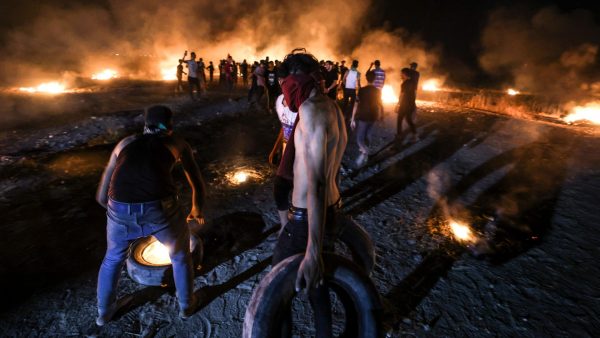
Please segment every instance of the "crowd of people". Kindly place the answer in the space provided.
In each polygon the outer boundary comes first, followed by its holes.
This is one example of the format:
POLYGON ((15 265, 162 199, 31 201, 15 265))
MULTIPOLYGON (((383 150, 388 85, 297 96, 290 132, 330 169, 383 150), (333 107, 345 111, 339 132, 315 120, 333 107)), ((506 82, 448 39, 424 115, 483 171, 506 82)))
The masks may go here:
MULTIPOLYGON (((230 54, 218 63, 220 80, 228 91, 232 90, 240 75, 245 86, 249 86, 248 100, 254 105, 260 105, 263 97, 267 99, 266 110, 276 111, 283 126, 269 159, 274 164, 275 153, 281 153, 273 188, 273 195, 281 223, 281 228, 273 253, 273 266, 294 254, 305 253, 295 280, 296 291, 306 288, 314 310, 318 336, 331 336, 331 317, 328 286, 323 283, 322 252, 331 250, 342 225, 336 220, 340 212, 341 198, 337 179, 348 140, 348 126, 355 131, 360 154, 356 164, 361 165, 369 155, 368 138, 372 125, 384 115, 380 92, 387 78, 379 60, 374 61, 366 72, 366 85, 362 86, 358 60, 353 60, 350 68, 345 68, 345 62, 319 61, 312 55, 295 49, 282 62, 266 59, 250 64, 245 61, 237 65, 230 54)), ((121 270, 128 253, 129 244, 137 238, 152 235, 169 248, 181 318, 188 318, 197 311, 200 301, 193 293, 193 273, 190 249, 190 232, 185 221, 193 220, 198 224, 204 224, 203 210, 206 194, 204 183, 189 143, 173 134, 173 112, 166 106, 154 106, 146 109, 143 133, 129 136, 118 143, 111 155, 100 182, 96 196, 97 201, 107 209, 107 250, 99 272, 97 289, 98 305, 97 324, 101 326, 110 321, 118 310, 116 291, 121 270), (172 172, 177 163, 181 163, 192 191, 191 209, 187 217, 179 200, 172 172)), ((188 60, 186 51, 177 68, 178 90, 183 90, 182 76, 187 75, 189 93, 192 99, 199 98, 207 84, 205 69, 210 73, 208 83, 212 83, 214 67, 211 61, 207 67, 192 51, 188 60)), ((401 71, 403 81, 397 108, 399 135, 404 119, 408 122, 415 138, 417 133, 414 123, 416 93, 419 76, 414 63, 401 71)), ((289 314, 284 318, 288 325, 291 318, 289 314)))

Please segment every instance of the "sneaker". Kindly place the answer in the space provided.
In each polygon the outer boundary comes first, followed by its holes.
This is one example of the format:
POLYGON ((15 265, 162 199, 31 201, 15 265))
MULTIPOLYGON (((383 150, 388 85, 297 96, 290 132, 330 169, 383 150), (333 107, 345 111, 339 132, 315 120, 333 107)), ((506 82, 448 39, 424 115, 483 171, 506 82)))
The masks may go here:
POLYGON ((198 297, 195 295, 193 295, 191 304, 190 305, 187 309, 181 309, 179 312, 179 317, 184 320, 188 319, 189 318, 195 313, 196 313, 200 304, 198 297))
POLYGON ((102 315, 99 315, 96 319, 96 324, 99 326, 103 326, 107 323, 111 321, 118 309, 116 302, 115 304, 111 305, 107 311, 102 315))

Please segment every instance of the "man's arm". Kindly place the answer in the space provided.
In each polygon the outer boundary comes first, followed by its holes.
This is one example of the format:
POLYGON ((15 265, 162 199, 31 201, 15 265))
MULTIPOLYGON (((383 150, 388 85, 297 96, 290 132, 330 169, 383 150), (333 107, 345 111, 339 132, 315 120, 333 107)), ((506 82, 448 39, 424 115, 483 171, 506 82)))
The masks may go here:
POLYGON ((96 200, 102 207, 107 208, 108 198, 108 191, 111 178, 116 166, 117 157, 123 148, 136 138, 136 136, 132 135, 120 141, 115 147, 115 148, 111 154, 109 161, 104 171, 96 193, 96 200))
POLYGON ((303 149, 305 158, 307 183, 308 235, 308 241, 305 256, 299 267, 295 285, 297 292, 304 286, 310 288, 322 283, 323 264, 322 259, 322 245, 324 233, 327 189, 327 176, 326 172, 327 156, 327 140, 326 127, 324 121, 319 121, 323 116, 316 116, 315 107, 310 105, 304 105, 301 113, 302 117, 297 124, 301 128, 303 137, 300 145, 303 149))
POLYGON ((186 177, 192 190, 192 208, 188 217, 188 220, 196 219, 199 224, 204 224, 204 218, 202 210, 203 210, 205 199, 205 186, 199 169, 195 160, 194 159, 192 150, 189 144, 181 139, 179 140, 180 156, 181 161, 186 177))
POLYGON ((357 95, 357 98, 354 104, 352 114, 351 121, 350 125, 353 130, 354 130, 356 126, 355 117, 359 103, 359 99, 357 95))

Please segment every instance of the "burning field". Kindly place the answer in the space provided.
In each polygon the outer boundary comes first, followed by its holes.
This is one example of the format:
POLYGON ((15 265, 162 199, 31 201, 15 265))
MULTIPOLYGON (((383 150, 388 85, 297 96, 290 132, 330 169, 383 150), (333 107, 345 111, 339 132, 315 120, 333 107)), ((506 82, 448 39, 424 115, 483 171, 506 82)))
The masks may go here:
MULTIPOLYGON (((600 159, 595 150, 600 144, 594 127, 520 119, 441 104, 420 102, 418 123, 421 141, 396 148, 387 146, 394 135, 393 103, 387 105, 386 119, 376 126, 371 148, 378 151, 362 169, 353 167, 357 148, 352 142, 344 158, 342 177, 344 212, 366 228, 376 243, 377 263, 373 278, 385 304, 385 327, 392 337, 408 334, 459 335, 463 333, 511 335, 516 330, 526 335, 560 335, 571 333, 574 321, 583 336, 593 331, 593 322, 586 320, 597 311, 592 297, 600 275, 593 258, 598 218, 595 205, 598 196, 600 159)), ((98 115, 73 114, 66 125, 50 123, 45 127, 6 130, 2 138, 2 212, 6 219, 2 256, 3 289, 12 290, 4 306, 0 329, 9 335, 97 335, 156 334, 160 336, 201 334, 216 337, 239 337, 243 315, 253 289, 267 271, 265 261, 271 254, 278 219, 271 195, 273 171, 265 161, 277 133, 278 123, 275 116, 247 109, 241 91, 232 102, 216 89, 201 103, 191 103, 185 99, 165 96, 162 88, 149 84, 143 89, 132 81, 128 90, 162 97, 177 110, 176 130, 192 144, 208 186, 207 227, 205 261, 194 287, 206 300, 201 311, 185 323, 176 319, 176 302, 171 290, 158 287, 144 287, 123 276, 122 293, 131 295, 126 312, 113 323, 99 330, 95 325, 95 277, 105 248, 103 211, 92 198, 100 173, 116 140, 141 128, 140 109, 109 111, 98 115), (245 222, 224 226, 219 220, 235 213, 251 214, 263 220, 263 226, 245 222)), ((298 334, 314 335, 306 299, 301 298, 293 305, 299 319, 298 334)), ((99 97, 112 95, 110 90, 93 93, 99 97)), ((183 185, 183 202, 190 198, 183 185)))
MULTIPOLYGON (((273 197, 274 169, 267 160, 281 126, 276 114, 250 104, 240 69, 233 89, 227 89, 225 71, 220 79, 219 62, 231 54, 238 67, 242 61, 279 60, 300 45, 320 59, 349 64, 356 58, 363 82, 372 61, 380 60, 386 76, 381 95, 385 110, 383 120, 374 124, 369 145, 371 152, 365 164, 357 167, 358 147, 352 129, 339 176, 344 214, 363 226, 373 239, 377 258, 371 277, 383 302, 382 322, 387 337, 464 336, 584 337, 597 335, 600 325, 599 213, 600 181, 600 26, 597 15, 587 10, 525 4, 504 8, 486 2, 462 3, 415 4, 372 0, 283 2, 274 0, 241 2, 173 1, 167 5, 135 1, 99 1, 77 4, 66 1, 37 6, 13 1, 0 15, 0 189, 0 212, 3 216, 0 275, 4 297, 0 307, 0 331, 2 336, 45 336, 240 337, 250 295, 270 269, 270 260, 280 225, 273 197), (116 143, 125 136, 142 131, 144 106, 164 104, 174 109, 174 131, 189 142, 207 186, 206 225, 194 228, 204 245, 203 260, 195 265, 194 291, 200 299, 200 310, 187 321, 178 319, 175 292, 163 282, 141 286, 123 270, 119 292, 122 308, 112 323, 96 327, 96 278, 106 247, 106 214, 93 198, 100 176, 116 143), (401 69, 418 62, 417 115, 418 140, 396 135, 396 107, 401 96, 401 69), (207 80, 209 62, 214 62, 214 80, 202 88, 199 100, 189 99, 185 74, 183 91, 177 89, 177 65, 190 51, 203 58, 207 80), (460 34, 446 32, 448 16, 460 34)), ((315 336, 312 312, 303 293, 294 300, 294 336, 315 336)), ((143 260, 168 270, 168 248, 151 241, 139 252, 143 260)), ((189 209, 191 196, 183 169, 173 171, 184 207, 189 209)), ((346 315, 334 296, 334 334, 340 335, 346 315)), ((342 255, 350 249, 339 244, 342 255)))

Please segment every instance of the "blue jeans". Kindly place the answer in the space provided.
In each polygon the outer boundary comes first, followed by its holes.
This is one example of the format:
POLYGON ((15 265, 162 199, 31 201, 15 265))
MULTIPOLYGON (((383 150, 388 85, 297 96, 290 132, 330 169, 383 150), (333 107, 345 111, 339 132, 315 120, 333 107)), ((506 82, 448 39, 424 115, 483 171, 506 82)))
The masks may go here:
POLYGON ((357 143, 361 153, 368 155, 369 151, 368 145, 369 141, 369 133, 375 122, 370 122, 358 120, 357 125, 356 131, 357 143))
POLYGON ((141 203, 118 203, 127 207, 119 213, 114 206, 114 201, 110 200, 107 207, 107 250, 99 272, 97 290, 99 315, 104 315, 115 304, 117 288, 121 271, 129 252, 129 246, 132 241, 141 237, 152 235, 169 248, 169 253, 172 264, 177 297, 179 301, 180 308, 184 310, 191 306, 193 287, 193 275, 192 260, 190 252, 190 233, 186 221, 186 217, 181 206, 175 198, 159 201, 153 205, 141 203))

